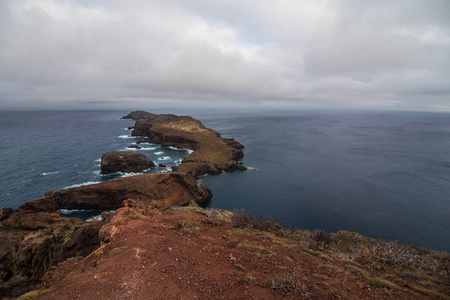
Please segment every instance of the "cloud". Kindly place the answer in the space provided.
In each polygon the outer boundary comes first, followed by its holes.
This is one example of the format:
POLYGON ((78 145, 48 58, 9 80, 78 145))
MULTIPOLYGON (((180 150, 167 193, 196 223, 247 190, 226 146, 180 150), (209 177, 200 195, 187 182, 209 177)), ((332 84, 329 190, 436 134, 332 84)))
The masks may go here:
POLYGON ((375 2, 314 0, 308 1, 281 0, 211 1, 202 0, 192 1, 173 0, 161 2, 137 0, 122 1, 30 0, 17 0, 0 2, 0 108, 19 106, 36 106, 37 100, 49 106, 79 103, 165 103, 225 103, 259 103, 263 105, 282 105, 291 104, 324 107, 354 107, 437 110, 450 110, 449 96, 450 76, 450 5, 448 1, 379 1, 375 2))

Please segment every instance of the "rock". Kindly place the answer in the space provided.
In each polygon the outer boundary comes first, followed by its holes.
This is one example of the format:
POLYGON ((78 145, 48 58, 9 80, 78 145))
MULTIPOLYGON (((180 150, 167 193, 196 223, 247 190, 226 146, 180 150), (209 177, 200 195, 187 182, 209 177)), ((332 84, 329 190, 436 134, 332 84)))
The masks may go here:
POLYGON ((47 192, 45 197, 33 200, 26 203, 19 207, 19 211, 34 212, 63 209, 87 209, 114 210, 120 207, 123 201, 131 198, 145 201, 150 205, 158 207, 168 207, 176 205, 183 205, 187 204, 192 200, 200 203, 204 203, 212 198, 211 192, 204 184, 202 180, 198 180, 191 175, 172 172, 170 173, 151 173, 115 179, 96 184, 69 189, 47 192))
POLYGON ((2 221, 9 217, 12 213, 14 211, 10 208, 9 208, 4 207, 0 208, 0 221, 2 221))
MULTIPOLYGON (((14 250, 3 255, 9 257, 9 265, 0 265, 6 272, 9 276, 5 278, 4 282, 0 282, 0 298, 12 297, 16 297, 33 289, 37 282, 45 273, 51 267, 71 257, 85 257, 100 246, 99 230, 107 221, 95 221, 91 222, 85 222, 79 225, 68 225, 52 230, 48 229, 32 231, 22 235, 21 241, 16 241, 14 250)), ((1 234, 6 229, 0 229, 1 234)))
POLYGON ((144 170, 156 166, 153 162, 144 155, 128 151, 111 151, 103 154, 101 160, 101 174, 108 174, 118 172, 140 172, 144 170))
POLYGON ((162 118, 169 119, 177 117, 176 115, 170 114, 155 114, 143 111, 134 111, 127 115, 122 117, 122 119, 131 119, 136 120, 149 119, 162 118))
POLYGON ((143 148, 137 145, 131 145, 126 148, 141 149, 143 148))
POLYGON ((165 168, 168 167, 164 164, 159 164, 158 167, 161 168, 165 168))

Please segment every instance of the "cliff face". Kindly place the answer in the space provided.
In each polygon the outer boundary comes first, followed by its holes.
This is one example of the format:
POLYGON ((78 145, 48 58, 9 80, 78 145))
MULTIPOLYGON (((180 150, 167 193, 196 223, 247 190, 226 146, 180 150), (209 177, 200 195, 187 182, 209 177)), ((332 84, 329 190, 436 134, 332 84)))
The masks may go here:
POLYGON ((146 157, 145 155, 136 153, 129 151, 112 151, 103 154, 101 158, 101 174, 107 174, 119 172, 140 172, 147 169, 151 168, 155 166, 154 162, 146 157))
POLYGON ((225 139, 221 137, 219 132, 213 130, 205 127, 201 122, 191 117, 186 116, 182 116, 168 120, 142 120, 136 122, 132 135, 137 136, 146 136, 149 142, 160 144, 164 147, 171 146, 194 150, 194 152, 184 159, 181 165, 176 168, 176 172, 186 173, 198 176, 205 174, 217 174, 223 171, 246 170, 246 167, 241 164, 238 160, 244 156, 242 151, 243 145, 233 139, 225 139))
POLYGON ((45 197, 30 201, 22 205, 18 210, 8 213, 0 225, 0 299, 14 297, 32 289, 41 276, 52 266, 70 257, 87 255, 100 246, 99 231, 109 220, 107 214, 104 221, 84 222, 78 219, 61 217, 57 210, 62 209, 90 209, 109 210, 121 208, 124 200, 133 199, 151 207, 167 207, 177 205, 185 205, 191 202, 201 203, 207 201, 213 196, 201 179, 197 179, 190 175, 177 173, 154 173, 116 179, 97 184, 64 190, 47 192, 45 197))

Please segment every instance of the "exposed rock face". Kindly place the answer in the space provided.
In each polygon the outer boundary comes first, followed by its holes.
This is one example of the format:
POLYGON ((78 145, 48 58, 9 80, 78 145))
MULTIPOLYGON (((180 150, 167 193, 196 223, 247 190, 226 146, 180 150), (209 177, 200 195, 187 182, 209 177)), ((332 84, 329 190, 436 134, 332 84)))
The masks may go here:
POLYGON ((97 221, 75 225, 69 222, 62 226, 56 229, 43 229, 35 231, 27 231, 9 228, 0 230, 0 235, 2 238, 2 245, 0 248, 0 299, 20 296, 19 295, 33 289, 37 282, 45 273, 51 267, 71 257, 86 256, 100 246, 99 232, 101 227, 108 221, 104 221, 97 221))
POLYGON ((11 215, 13 211, 11 208, 7 208, 4 207, 0 208, 0 221, 2 221, 11 215))
POLYGON ((156 166, 153 162, 144 155, 128 151, 111 151, 103 154, 101 160, 101 174, 108 174, 118 172, 140 172, 144 170, 156 166))
MULTIPOLYGON (((198 180, 191 175, 171 172, 173 173, 154 173, 116 179, 97 184, 62 190, 46 192, 46 197, 36 199, 28 202, 20 206, 20 210, 37 212, 40 211, 55 211, 59 209, 90 209, 109 210, 116 209, 121 206, 123 201, 127 199, 138 199, 147 201, 151 205, 159 207, 164 207, 188 204, 191 200, 200 203, 210 200, 212 196, 210 191, 205 185, 202 180, 198 180)), ((15 212, 10 218, 14 216, 15 212)))
POLYGON ((199 176, 205 174, 216 174, 222 171, 244 170, 247 168, 237 161, 243 157, 243 145, 233 139, 227 139, 221 138, 220 133, 211 129, 207 128, 199 121, 191 117, 185 116, 181 116, 167 120, 160 120, 156 119, 148 120, 138 120, 132 133, 133 136, 147 136, 146 141, 153 143, 161 144, 164 147, 172 146, 194 150, 194 152, 184 159, 181 165, 176 168, 177 172, 187 173, 195 176, 199 176))
POLYGON ((151 119, 159 118, 164 119, 169 119, 177 117, 176 115, 172 114, 155 114, 143 111, 134 111, 127 115, 122 117, 122 119, 132 119, 134 120, 151 119))

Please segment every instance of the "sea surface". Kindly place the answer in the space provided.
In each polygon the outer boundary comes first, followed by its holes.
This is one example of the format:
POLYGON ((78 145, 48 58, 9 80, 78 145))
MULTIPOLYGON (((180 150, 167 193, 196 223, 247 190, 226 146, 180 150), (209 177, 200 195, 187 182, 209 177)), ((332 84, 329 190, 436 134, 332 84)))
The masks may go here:
MULTIPOLYGON (((244 172, 232 172, 204 177, 214 196, 207 207, 231 209, 244 209, 250 212, 279 219, 284 225, 313 230, 320 229, 330 232, 349 230, 373 237, 388 238, 440 250, 450 250, 450 114, 444 113, 393 112, 293 111, 239 112, 229 110, 201 112, 154 111, 158 113, 188 114, 199 119, 208 127, 220 131, 224 137, 232 137, 245 145, 243 162, 252 169, 244 172)), ((135 123, 131 120, 119 120, 130 111, 40 111, 36 112, 0 112, 0 206, 16 208, 24 202, 43 196, 46 191, 103 181, 131 174, 100 175, 100 156, 106 151, 123 150, 140 139, 131 137, 128 127, 135 123)), ((157 163, 165 163, 169 168, 154 168, 147 172, 167 171, 189 153, 187 150, 162 148, 158 145, 141 145, 145 149, 132 151, 145 154, 157 163)))

